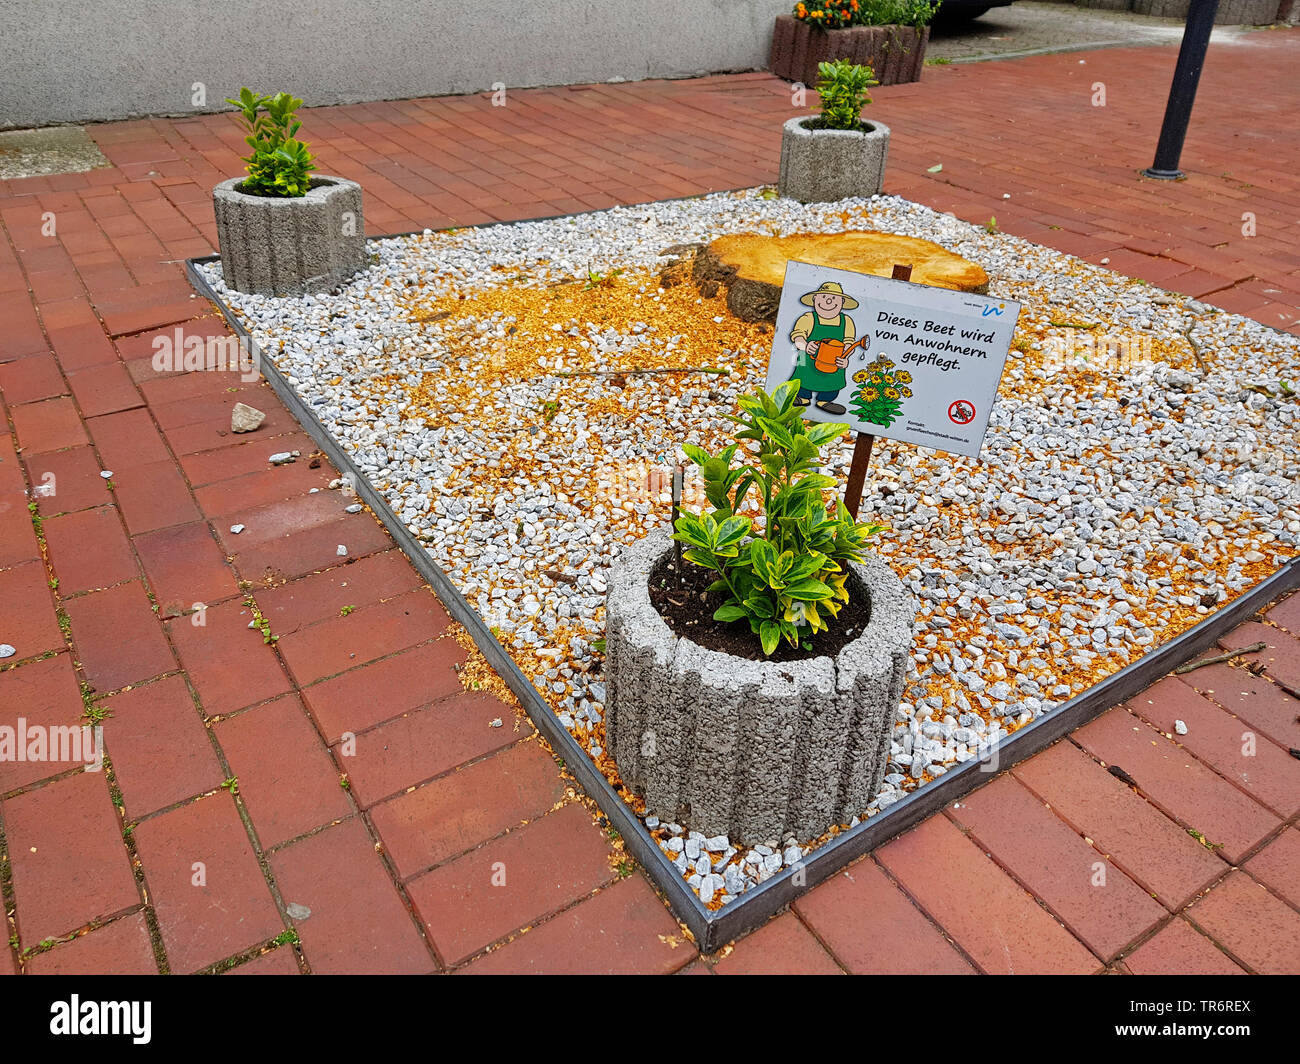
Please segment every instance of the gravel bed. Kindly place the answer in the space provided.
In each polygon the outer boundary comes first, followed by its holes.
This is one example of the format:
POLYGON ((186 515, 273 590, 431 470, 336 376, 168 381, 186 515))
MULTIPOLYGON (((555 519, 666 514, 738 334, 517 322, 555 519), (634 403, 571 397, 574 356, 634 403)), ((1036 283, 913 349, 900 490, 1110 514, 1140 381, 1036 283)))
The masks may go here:
MULTIPOLYGON (((500 638, 566 726, 617 787, 617 770, 604 751, 601 644, 606 567, 621 545, 668 521, 668 475, 684 441, 717 450, 728 437, 734 398, 764 381, 772 331, 730 318, 722 299, 701 300, 691 285, 657 287, 665 250, 730 232, 880 229, 935 240, 987 269, 991 293, 1025 305, 980 459, 972 460, 878 440, 862 515, 890 526, 875 546, 919 599, 914 658, 884 787, 860 816, 872 815, 1183 631, 1300 552, 1300 383, 1300 339, 1032 244, 890 196, 807 207, 752 190, 543 221, 371 241, 372 267, 349 286, 327 296, 275 300, 227 291, 216 266, 202 267, 207 279, 500 638)), ((645 825, 706 903, 717 907, 800 859, 823 840, 784 838, 747 851, 650 818, 645 825)), ((851 445, 831 454, 827 472, 846 474, 851 445)))

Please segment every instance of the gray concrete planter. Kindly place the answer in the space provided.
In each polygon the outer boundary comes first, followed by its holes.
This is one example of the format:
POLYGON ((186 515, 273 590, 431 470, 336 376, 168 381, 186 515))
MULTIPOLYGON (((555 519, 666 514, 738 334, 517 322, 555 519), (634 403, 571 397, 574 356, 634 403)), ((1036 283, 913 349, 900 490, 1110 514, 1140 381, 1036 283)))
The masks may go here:
POLYGON ((873 555, 852 569, 851 593, 870 595, 870 618, 865 630, 833 659, 826 656, 785 663, 748 660, 705 649, 673 633, 649 599, 650 571, 671 546, 664 529, 623 550, 610 575, 606 599, 606 737, 625 784, 645 799, 648 814, 748 846, 783 840, 791 834, 806 842, 863 812, 881 784, 889 754, 889 741, 906 675, 916 610, 914 601, 887 565, 873 555))
POLYGON ((831 202, 850 197, 869 197, 882 191, 890 133, 888 127, 878 122, 869 122, 867 131, 840 130, 808 128, 809 117, 795 117, 784 123, 778 190, 780 195, 792 198, 802 203, 831 202))
POLYGON ((243 179, 228 179, 214 188, 214 207, 224 281, 228 287, 245 293, 279 296, 292 296, 332 290, 366 265, 362 191, 357 183, 337 177, 316 177, 305 197, 283 198, 249 195, 238 190, 243 179))

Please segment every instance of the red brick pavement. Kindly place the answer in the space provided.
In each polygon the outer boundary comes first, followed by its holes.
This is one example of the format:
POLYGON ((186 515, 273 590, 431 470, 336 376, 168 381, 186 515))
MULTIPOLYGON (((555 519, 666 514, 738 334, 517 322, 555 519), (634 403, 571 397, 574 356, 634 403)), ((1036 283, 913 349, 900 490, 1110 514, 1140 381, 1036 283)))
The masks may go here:
MULTIPOLYGON (((1286 600, 1224 643, 1267 642, 1258 674, 1225 664, 1165 680, 806 894, 790 910, 734 946, 702 960, 641 873, 628 870, 531 729, 487 726, 515 715, 489 694, 464 691, 457 671, 465 659, 439 604, 372 517, 344 514, 328 464, 268 467, 269 452, 312 447, 268 389, 219 372, 165 374, 150 365, 156 336, 225 334, 223 323, 185 282, 178 260, 214 250, 209 187, 238 170, 239 132, 227 116, 92 126, 111 168, 0 185, 0 637, 18 649, 0 673, 0 724, 75 724, 87 702, 105 707, 106 772, 39 762, 0 762, 0 878, 12 942, 0 972, 615 971, 692 972, 1294 971, 1300 952, 1300 833, 1296 827, 1300 734, 1300 595, 1286 600), (237 397, 268 411, 268 423, 249 439, 224 430, 237 397), (256 610, 270 622, 271 643, 250 626, 256 610), (1105 770, 1114 763, 1137 781, 1132 788, 1105 770)), ((1288 122, 1299 103, 1300 32, 1275 31, 1211 50, 1178 185, 1144 181, 1175 53, 1172 48, 1116 50, 927 69, 922 83, 878 90, 872 114, 894 129, 887 190, 1075 254, 1294 331, 1300 292, 1300 148, 1288 122), (1091 106, 1096 81, 1106 84, 1106 107, 1091 106)), ((362 181, 371 233, 525 218, 773 181, 781 120, 792 112, 788 86, 764 74, 512 92, 504 109, 479 96, 315 109, 304 116, 323 169, 362 181)))

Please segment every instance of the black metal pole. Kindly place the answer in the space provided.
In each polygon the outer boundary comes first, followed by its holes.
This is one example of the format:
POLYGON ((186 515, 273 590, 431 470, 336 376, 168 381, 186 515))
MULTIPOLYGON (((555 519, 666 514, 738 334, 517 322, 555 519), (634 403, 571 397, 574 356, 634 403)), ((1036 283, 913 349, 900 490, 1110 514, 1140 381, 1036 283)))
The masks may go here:
POLYGON ((1179 162, 1218 6, 1218 0, 1191 0, 1189 10, 1153 165, 1142 172, 1145 176, 1163 180, 1177 180, 1185 176, 1179 168, 1179 162))

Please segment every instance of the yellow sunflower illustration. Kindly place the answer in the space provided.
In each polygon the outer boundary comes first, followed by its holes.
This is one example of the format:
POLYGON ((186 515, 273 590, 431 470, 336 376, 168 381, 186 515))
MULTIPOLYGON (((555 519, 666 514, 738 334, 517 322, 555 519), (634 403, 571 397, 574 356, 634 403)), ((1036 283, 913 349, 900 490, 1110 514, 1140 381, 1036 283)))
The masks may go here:
POLYGON ((868 386, 861 391, 862 398, 868 402, 872 402, 878 398, 879 394, 878 390, 874 387, 868 386))
POLYGON ((856 383, 861 383, 865 381, 867 377, 865 370, 861 370, 854 374, 853 379, 856 383))
POLYGON ((887 387, 884 391, 885 396, 890 399, 899 399, 899 391, 893 387, 887 387))
POLYGON ((905 384, 907 383, 911 383, 912 379, 910 372, 904 370, 897 372, 894 376, 897 381, 905 384))
POLYGON ((903 397, 908 398, 912 397, 913 393, 910 388, 905 387, 901 389, 901 393, 903 397))

